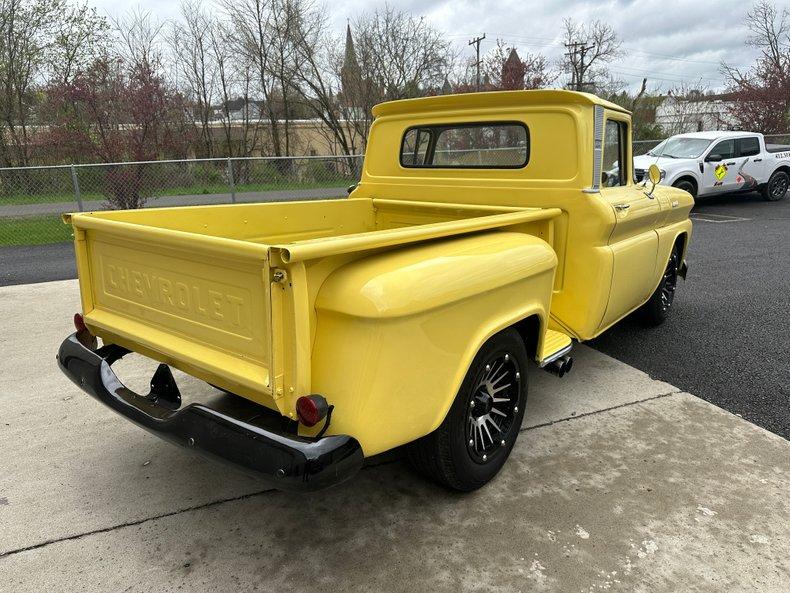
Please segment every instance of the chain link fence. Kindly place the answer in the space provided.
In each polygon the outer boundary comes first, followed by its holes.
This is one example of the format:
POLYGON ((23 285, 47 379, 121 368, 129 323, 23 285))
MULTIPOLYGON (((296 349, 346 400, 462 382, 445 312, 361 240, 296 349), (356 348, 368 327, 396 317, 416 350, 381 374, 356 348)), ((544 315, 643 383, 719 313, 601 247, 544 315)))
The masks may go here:
POLYGON ((207 159, 12 168, 0 168, 0 247, 12 245, 31 245, 72 241, 71 230, 60 221, 60 214, 67 212, 134 208, 336 198, 346 196, 346 188, 359 180, 363 156, 337 157, 312 157, 207 159))
POLYGON ((633 156, 640 156, 645 154, 660 144, 664 140, 644 140, 642 141, 633 141, 633 156))
MULTIPOLYGON (((346 195, 346 188, 359 180, 363 156, 262 157, 138 162, 17 168, 0 168, 0 246, 45 244, 71 241, 71 229, 61 222, 60 215, 66 212, 132 208, 338 198, 346 195)), ((490 154, 481 155, 479 151, 447 151, 465 153, 452 158, 483 164, 490 160, 490 154)), ((634 156, 645 154, 658 145, 662 140, 634 141, 634 156)), ((765 136, 768 144, 790 144, 790 134, 765 136)))

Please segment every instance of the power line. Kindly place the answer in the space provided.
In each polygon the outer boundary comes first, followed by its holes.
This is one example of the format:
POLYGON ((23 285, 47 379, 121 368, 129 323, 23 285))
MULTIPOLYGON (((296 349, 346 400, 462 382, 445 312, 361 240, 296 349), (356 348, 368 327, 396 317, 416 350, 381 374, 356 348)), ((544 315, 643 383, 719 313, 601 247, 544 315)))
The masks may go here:
MULTIPOLYGON (((523 46, 540 47, 548 47, 562 45, 561 41, 553 38, 505 33, 495 35, 496 38, 500 38, 506 40, 512 40, 521 41, 523 46), (542 43, 527 43, 523 40, 529 41, 536 40, 542 43)), ((681 57, 638 50, 626 50, 631 54, 638 54, 646 56, 659 58, 664 60, 693 63, 712 65, 720 65, 722 62, 681 57)), ((459 35, 451 35, 448 37, 466 37, 467 35, 457 34, 459 35)), ((737 67, 749 67, 746 65, 737 67)))
POLYGON ((595 49, 595 43, 587 47, 586 42, 573 41, 563 45, 570 50, 563 55, 568 56, 571 69, 572 78, 571 83, 571 89, 578 91, 583 91, 586 83, 583 78, 589 65, 585 69, 585 57, 588 51, 595 49))
POLYGON ((476 37, 468 42, 468 46, 475 45, 476 51, 476 59, 475 63, 476 71, 476 89, 479 93, 480 89, 480 67, 481 63, 480 56, 480 45, 482 41, 487 37, 485 33, 481 36, 476 37))
POLYGON ((688 80, 692 79, 697 80, 704 80, 712 82, 716 82, 726 79, 722 74, 717 78, 713 78, 700 75, 699 76, 691 74, 678 74, 669 72, 657 71, 651 69, 637 68, 617 64, 612 70, 613 71, 626 70, 631 72, 624 72, 623 74, 631 75, 633 73, 633 75, 646 76, 649 78, 657 78, 656 75, 664 75, 672 78, 676 78, 684 80, 688 80))

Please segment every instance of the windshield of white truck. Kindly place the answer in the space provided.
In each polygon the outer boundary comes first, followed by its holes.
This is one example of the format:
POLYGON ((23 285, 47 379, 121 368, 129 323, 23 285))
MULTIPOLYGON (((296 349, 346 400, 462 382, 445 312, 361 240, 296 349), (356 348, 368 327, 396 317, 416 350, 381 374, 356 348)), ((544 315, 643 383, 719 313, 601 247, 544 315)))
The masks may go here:
POLYGON ((664 141, 646 154, 656 157, 681 158, 698 158, 712 142, 712 140, 700 138, 674 137, 664 141))

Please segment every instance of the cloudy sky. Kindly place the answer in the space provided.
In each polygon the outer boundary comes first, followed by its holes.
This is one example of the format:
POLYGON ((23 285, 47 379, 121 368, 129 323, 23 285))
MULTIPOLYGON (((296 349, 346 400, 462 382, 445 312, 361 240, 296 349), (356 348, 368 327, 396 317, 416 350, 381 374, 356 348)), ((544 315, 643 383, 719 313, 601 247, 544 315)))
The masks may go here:
MULTIPOLYGON (((523 0, 402 0, 389 3, 415 14, 425 16, 436 26, 443 29, 460 51, 471 55, 472 50, 466 43, 473 37, 486 33, 481 50, 491 49, 498 37, 521 52, 540 52, 554 61, 565 51, 561 40, 562 19, 569 16, 581 22, 597 18, 612 24, 622 40, 624 55, 611 65, 612 74, 632 86, 638 86, 644 76, 648 77, 650 88, 668 89, 684 83, 704 86, 712 90, 721 89, 723 81, 718 65, 723 61, 740 67, 751 65, 756 55, 756 51, 745 44, 748 34, 743 19, 751 4, 751 0, 616 0, 593 2, 558 0, 540 2, 523 0)), ((137 2, 120 2, 116 0, 88 0, 102 12, 111 15, 118 15, 138 6, 163 20, 177 17, 179 0, 141 0, 137 2)), ((342 32, 347 19, 384 2, 380 0, 331 0, 331 17, 338 32, 342 32)), ((790 0, 775 0, 776 6, 790 8, 790 0)))

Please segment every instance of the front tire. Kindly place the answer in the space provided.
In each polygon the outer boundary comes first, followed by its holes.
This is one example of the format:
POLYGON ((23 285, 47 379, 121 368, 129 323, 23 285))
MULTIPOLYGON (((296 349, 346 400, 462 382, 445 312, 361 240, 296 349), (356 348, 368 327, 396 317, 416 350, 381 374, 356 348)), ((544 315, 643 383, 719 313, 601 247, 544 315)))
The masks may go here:
POLYGON ((790 186, 790 175, 783 171, 775 171, 771 176, 762 191, 762 197, 767 201, 777 201, 784 198, 790 186))
POLYGON ((687 179, 682 179, 673 183, 673 187, 683 190, 690 194, 696 200, 697 189, 696 185, 691 181, 687 179))
POLYGON ((506 329, 490 338, 479 350, 444 421, 437 430, 408 446, 408 457, 414 467, 422 474, 451 489, 467 492, 477 489, 489 482, 499 471, 509 456, 520 430, 527 398, 527 370, 528 356, 522 337, 513 329, 506 329))
POLYGON ((676 244, 672 250, 667 266, 659 284, 651 297, 642 307, 641 311, 642 317, 645 323, 650 326, 657 326, 663 323, 667 318, 672 306, 677 285, 678 272, 680 264, 679 259, 679 250, 676 244))

